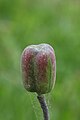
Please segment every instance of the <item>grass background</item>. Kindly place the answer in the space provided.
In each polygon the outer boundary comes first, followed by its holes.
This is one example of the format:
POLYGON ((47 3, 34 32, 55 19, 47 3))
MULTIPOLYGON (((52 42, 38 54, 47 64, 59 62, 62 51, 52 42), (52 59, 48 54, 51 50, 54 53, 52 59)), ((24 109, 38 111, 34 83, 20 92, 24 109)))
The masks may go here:
POLYGON ((23 50, 26 46, 31 44, 48 43, 54 47, 56 55, 57 63, 57 71, 56 84, 54 90, 49 94, 51 95, 46 95, 47 101, 48 102, 49 101, 50 108, 50 112, 51 120, 80 120, 80 1, 78 0, 23 0, 0 0, 0 120, 41 120, 42 113, 39 107, 40 107, 35 94, 29 93, 23 88, 21 72, 20 67, 20 60, 21 54, 23 50))

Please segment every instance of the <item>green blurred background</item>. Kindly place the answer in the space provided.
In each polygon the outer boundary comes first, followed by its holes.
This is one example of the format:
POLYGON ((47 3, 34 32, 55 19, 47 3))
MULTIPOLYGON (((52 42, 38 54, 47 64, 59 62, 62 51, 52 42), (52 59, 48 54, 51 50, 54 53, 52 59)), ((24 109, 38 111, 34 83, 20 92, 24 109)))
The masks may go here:
POLYGON ((46 96, 47 102, 48 102, 51 119, 49 120, 80 120, 80 0, 0 0, 0 120, 42 120, 42 115, 39 104, 36 98, 36 94, 29 93, 23 88, 21 72, 20 66, 20 62, 21 54, 23 50, 26 46, 31 44, 48 43, 54 47, 56 55, 57 63, 57 71, 56 84, 54 90, 52 90, 51 94, 47 95, 46 96))

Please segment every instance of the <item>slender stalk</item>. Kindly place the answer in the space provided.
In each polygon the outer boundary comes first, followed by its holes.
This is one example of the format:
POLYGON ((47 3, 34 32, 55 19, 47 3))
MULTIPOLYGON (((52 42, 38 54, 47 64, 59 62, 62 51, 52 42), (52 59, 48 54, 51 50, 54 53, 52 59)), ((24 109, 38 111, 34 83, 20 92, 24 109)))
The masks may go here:
POLYGON ((41 107, 43 111, 44 120, 49 120, 49 116, 48 107, 46 103, 46 101, 43 95, 38 95, 37 97, 41 106, 41 107))

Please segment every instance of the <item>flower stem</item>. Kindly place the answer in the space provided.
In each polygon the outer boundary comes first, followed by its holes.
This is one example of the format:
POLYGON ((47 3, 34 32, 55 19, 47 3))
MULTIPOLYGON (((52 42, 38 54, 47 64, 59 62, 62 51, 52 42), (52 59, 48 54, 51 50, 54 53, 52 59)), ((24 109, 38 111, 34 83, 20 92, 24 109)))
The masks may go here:
POLYGON ((49 120, 49 116, 48 107, 46 103, 46 101, 43 95, 38 95, 37 97, 41 106, 41 107, 43 111, 44 120, 49 120))

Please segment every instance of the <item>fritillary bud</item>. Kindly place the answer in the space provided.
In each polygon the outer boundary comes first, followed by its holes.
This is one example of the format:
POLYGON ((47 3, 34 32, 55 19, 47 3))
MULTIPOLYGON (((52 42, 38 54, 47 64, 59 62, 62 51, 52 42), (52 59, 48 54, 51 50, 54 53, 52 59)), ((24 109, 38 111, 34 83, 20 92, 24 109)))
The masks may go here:
POLYGON ((39 94, 44 94, 50 92, 53 86, 54 86, 56 74, 56 62, 54 50, 50 45, 46 44, 40 44, 38 45, 31 45, 25 48, 22 54, 22 69, 23 81, 25 89, 31 92, 37 92, 39 94))

